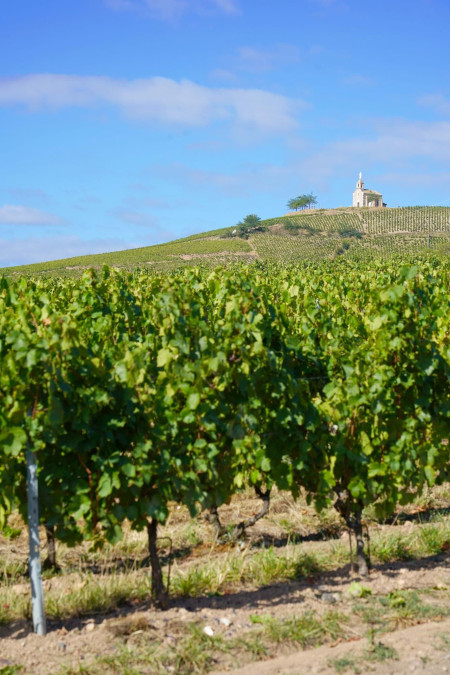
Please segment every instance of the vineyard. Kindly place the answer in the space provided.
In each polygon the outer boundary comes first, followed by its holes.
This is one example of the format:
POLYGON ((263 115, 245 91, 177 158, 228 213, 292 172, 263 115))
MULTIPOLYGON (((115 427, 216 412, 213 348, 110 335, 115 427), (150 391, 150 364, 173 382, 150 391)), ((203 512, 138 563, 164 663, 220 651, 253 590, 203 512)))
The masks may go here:
MULTIPOLYGON (((38 469, 40 522, 47 539, 47 567, 57 572, 59 551, 87 545, 94 551, 117 546, 133 532, 145 532, 151 581, 122 593, 120 603, 150 594, 156 606, 169 607, 169 564, 184 551, 160 543, 179 508, 194 518, 203 512, 217 543, 231 547, 269 514, 272 501, 291 499, 293 512, 301 502, 298 524, 309 507, 329 521, 341 522, 352 534, 354 564, 361 579, 368 578, 373 560, 383 560, 382 545, 369 538, 367 512, 374 523, 386 522, 396 510, 417 502, 424 491, 446 486, 449 479, 450 377, 450 268, 447 258, 420 255, 384 258, 367 257, 365 265, 344 256, 321 260, 308 258, 307 237, 288 236, 300 246, 291 258, 277 229, 232 242, 244 255, 257 237, 275 262, 230 265, 216 269, 188 267, 175 272, 90 270, 75 278, 0 278, 0 533, 13 532, 19 518, 27 522, 27 453, 35 453, 38 469), (223 521, 228 503, 252 493, 262 506, 257 513, 236 513, 231 523, 223 521)), ((302 552, 295 565, 285 558, 286 571, 266 573, 308 578, 321 566, 302 552)), ((177 576, 172 583, 175 593, 219 592, 225 582, 193 582, 177 576)), ((255 556, 252 568, 240 568, 236 558, 233 575, 258 577, 258 565, 279 570, 283 558, 255 556)), ((432 552, 447 551, 448 526, 434 530, 432 552)), ((0 622, 11 622, 15 616, 8 593, 8 571, 0 622)), ((321 234, 325 253, 335 246, 335 235, 321 234)), ((64 616, 64 608, 51 595, 51 611, 64 616)), ((389 235, 373 235, 380 248, 389 235)))
POLYGON ((190 270, 171 276, 88 272, 79 280, 1 282, 0 309, 0 453, 0 502, 3 521, 15 507, 26 517, 25 480, 25 450, 30 445, 38 457, 42 522, 60 539, 72 544, 83 539, 119 541, 125 519, 137 530, 147 528, 153 569, 153 595, 164 604, 161 570, 156 555, 157 526, 165 522, 171 503, 183 504, 191 513, 208 508, 220 532, 217 508, 242 489, 252 485, 267 508, 273 485, 297 497, 303 489, 319 510, 332 502, 355 533, 360 573, 368 573, 360 516, 365 506, 374 503, 380 517, 390 514, 398 502, 405 503, 425 486, 446 480, 448 470, 449 376, 449 264, 435 260, 411 267, 373 265, 369 271, 347 262, 319 269, 272 266, 237 267, 215 272, 190 270))
POLYGON ((405 207, 401 208, 315 210, 263 220, 259 223, 264 231, 252 233, 247 240, 234 234, 235 226, 212 230, 167 243, 129 250, 78 257, 5 269, 0 271, 13 277, 25 274, 40 276, 77 277, 91 267, 98 269, 105 265, 131 271, 139 266, 158 272, 170 272, 195 264, 211 270, 220 265, 242 261, 252 263, 256 260, 285 262, 330 260, 342 257, 354 259, 387 258, 396 254, 416 254, 429 249, 436 253, 448 254, 450 246, 450 207, 405 207))
POLYGON ((337 232, 357 230, 372 233, 413 232, 450 232, 450 207, 413 207, 391 208, 339 209, 328 211, 313 211, 306 213, 285 216, 280 219, 273 219, 265 222, 272 225, 280 221, 294 229, 321 232, 337 232))

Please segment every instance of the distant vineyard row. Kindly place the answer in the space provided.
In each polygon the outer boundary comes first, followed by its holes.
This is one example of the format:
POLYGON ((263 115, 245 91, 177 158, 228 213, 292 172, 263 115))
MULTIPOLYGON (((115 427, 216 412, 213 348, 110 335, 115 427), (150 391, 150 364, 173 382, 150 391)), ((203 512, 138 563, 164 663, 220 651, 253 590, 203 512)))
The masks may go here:
POLYGON ((306 237, 287 236, 278 232, 269 231, 252 235, 249 240, 259 256, 263 260, 285 262, 310 261, 316 261, 335 258, 342 255, 357 260, 378 259, 398 254, 418 254, 427 250, 436 251, 450 251, 450 233, 442 235, 437 233, 427 234, 406 233, 376 234, 355 236, 354 232, 345 231, 340 235, 328 231, 327 236, 322 233, 315 232, 306 237))
POLYGON ((341 256, 356 258, 385 257, 396 253, 417 253, 427 248, 442 252, 448 252, 450 248, 450 208, 438 207, 407 207, 396 209, 364 209, 304 212, 292 215, 261 221, 261 226, 268 229, 264 232, 252 232, 247 240, 239 237, 235 226, 198 234, 164 244, 121 251, 77 257, 6 269, 5 273, 15 276, 26 274, 65 277, 79 276, 90 267, 99 268, 103 265, 131 270, 141 266, 154 270, 171 272, 179 268, 198 264, 210 268, 238 259, 253 263, 258 256, 263 260, 279 260, 284 262, 306 260, 314 261, 341 256))
POLYGON ((212 271, 192 269, 169 275, 88 272, 76 280, 0 280, 0 514, 4 520, 15 507, 26 517, 26 447, 33 449, 38 456, 41 520, 61 539, 71 543, 87 538, 96 541, 119 539, 125 518, 137 529, 148 528, 154 594, 162 601, 161 571, 156 553, 157 525, 166 521, 171 503, 185 504, 193 514, 200 508, 215 510, 235 493, 250 485, 267 502, 272 485, 296 495, 303 489, 319 509, 332 501, 356 535, 360 572, 367 570, 361 520, 362 508, 373 503, 380 517, 392 511, 396 504, 409 502, 423 486, 448 479, 448 454, 450 354, 449 263, 433 259, 405 267, 400 260, 359 266, 348 261, 298 266, 263 265, 237 266, 212 271))
POLYGON ((411 232, 450 232, 450 207, 402 207, 404 208, 361 209, 349 211, 315 212, 291 215, 280 218, 263 221, 264 225, 272 225, 281 222, 285 225, 300 229, 328 232, 335 232, 356 230, 362 232, 372 233, 411 232))

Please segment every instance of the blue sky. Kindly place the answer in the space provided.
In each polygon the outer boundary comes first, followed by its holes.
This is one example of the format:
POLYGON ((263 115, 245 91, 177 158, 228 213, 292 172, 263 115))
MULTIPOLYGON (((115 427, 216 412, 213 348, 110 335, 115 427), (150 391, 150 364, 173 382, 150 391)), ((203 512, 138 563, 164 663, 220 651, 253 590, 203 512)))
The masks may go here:
POLYGON ((323 208, 350 205, 359 170, 368 187, 381 191, 388 206, 450 204, 450 2, 446 0, 379 0, 369 3, 350 0, 77 0, 16 0, 2 3, 0 34, 0 267, 153 244, 238 222, 249 212, 265 218, 285 214, 287 199, 312 191, 323 208))

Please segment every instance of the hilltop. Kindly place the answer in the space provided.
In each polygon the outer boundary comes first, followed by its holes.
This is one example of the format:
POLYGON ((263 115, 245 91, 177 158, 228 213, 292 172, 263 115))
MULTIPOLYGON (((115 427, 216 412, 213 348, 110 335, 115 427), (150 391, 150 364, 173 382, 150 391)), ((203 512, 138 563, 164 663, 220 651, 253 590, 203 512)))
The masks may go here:
POLYGON ((48 262, 0 269, 0 272, 8 275, 29 274, 68 276, 78 275, 85 269, 106 265, 127 269, 142 266, 164 271, 187 265, 197 264, 213 266, 239 260, 249 262, 261 260, 294 262, 344 256, 362 258, 391 255, 396 252, 416 253, 429 249, 448 253, 450 247, 450 207, 432 207, 416 206, 396 208, 355 208, 321 209, 290 213, 261 221, 259 230, 250 232, 246 238, 233 235, 234 226, 193 235, 164 244, 107 253, 81 256, 48 262))

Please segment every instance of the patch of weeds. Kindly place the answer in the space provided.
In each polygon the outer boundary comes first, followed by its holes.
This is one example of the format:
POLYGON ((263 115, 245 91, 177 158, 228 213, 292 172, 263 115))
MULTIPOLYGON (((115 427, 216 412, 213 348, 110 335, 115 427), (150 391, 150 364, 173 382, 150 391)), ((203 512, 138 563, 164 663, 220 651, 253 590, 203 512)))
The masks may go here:
POLYGON ((264 614, 260 615, 251 614, 249 617, 250 622, 256 624, 262 624, 266 623, 270 621, 272 617, 268 614, 264 614))
POLYGON ((0 581, 5 584, 12 581, 17 582, 25 578, 28 572, 28 567, 27 563, 20 561, 9 561, 5 559, 2 563, 0 570, 0 581))
POLYGON ((384 596, 378 598, 378 608, 384 607, 385 613, 384 621, 388 624, 401 625, 410 625, 418 620, 429 619, 438 619, 450 615, 450 610, 447 604, 445 607, 424 603, 418 592, 409 590, 395 590, 384 596), (386 614, 386 609, 392 610, 386 614))
POLYGON ((0 675, 14 675, 19 672, 23 671, 23 666, 14 664, 12 665, 8 665, 0 668, 0 675))
POLYGON ((262 551, 254 556, 252 560, 251 571, 249 578, 253 578, 256 585, 266 585, 276 580, 283 580, 290 577, 292 573, 289 559, 285 556, 277 555, 272 546, 269 549, 262 551))
POLYGON ((252 559, 247 572, 252 572, 248 579, 261 586, 278 581, 293 580, 303 577, 308 577, 327 569, 327 564, 320 557, 315 554, 307 553, 302 552, 296 555, 285 556, 276 554, 272 547, 255 555, 252 559))
POLYGON ((386 597, 389 607, 392 608, 402 607, 406 605, 406 600, 405 596, 403 592, 396 590, 392 590, 386 597))
POLYGON ((398 660, 398 652, 392 647, 381 642, 371 642, 370 646, 364 653, 365 658, 370 661, 376 662, 380 662, 392 659, 394 660, 398 660))
POLYGON ((263 635, 263 641, 270 641, 276 644, 283 643, 292 643, 299 645, 303 648, 310 647, 324 643, 328 639, 335 639, 343 636, 345 632, 341 625, 346 619, 341 615, 335 612, 329 612, 320 618, 316 618, 312 612, 307 612, 299 617, 292 617, 285 620, 277 619, 268 615, 260 615, 258 619, 254 614, 251 622, 257 623, 261 623, 261 631, 263 635))
POLYGON ((222 592, 231 585, 249 583, 253 586, 260 587, 273 583, 310 576, 327 568, 327 563, 314 554, 305 553, 287 555, 283 556, 276 553, 273 546, 251 555, 246 552, 235 552, 231 553, 221 560, 212 560, 201 565, 192 566, 173 575, 171 583, 171 590, 174 596, 194 596, 216 594, 222 592))
POLYGON ((290 578, 309 577, 320 572, 324 570, 324 566, 317 556, 313 554, 305 553, 301 553, 298 557, 295 562, 295 576, 290 578))
POLYGON ((234 642, 232 646, 240 647, 244 649, 251 654, 253 659, 255 660, 263 658, 268 655, 268 651, 266 647, 262 642, 258 636, 254 636, 248 635, 249 636, 237 638, 234 642))
POLYGON ((123 648, 118 654, 101 660, 103 664, 112 668, 114 672, 129 675, 145 673, 152 673, 152 675, 160 675, 172 672, 178 675, 191 675, 191 673, 206 673, 218 663, 217 654, 221 652, 227 652, 229 647, 220 636, 209 637, 203 631, 200 626, 193 624, 188 627, 188 633, 169 644, 162 642, 153 642, 146 648, 137 651, 135 645, 123 648))
POLYGON ((189 634, 178 642, 174 650, 172 665, 176 668, 174 672, 180 675, 190 675, 194 672, 204 672, 210 669, 217 661, 215 655, 219 651, 227 650, 221 637, 208 637, 198 625, 191 625, 189 628, 189 634))
POLYGON ((329 551, 330 549, 329 557, 330 561, 332 560, 335 565, 343 565, 349 562, 349 549, 348 544, 341 540, 337 541, 333 540, 329 540, 329 551))
POLYGON ((368 600, 360 600, 353 605, 353 613, 359 616, 362 621, 372 627, 373 630, 380 631, 382 630, 386 623, 386 607, 375 601, 375 599, 368 600))
MULTIPOLYGON (((10 526, 6 524, 0 531, 0 535, 1 535, 8 539, 13 540, 17 538, 21 535, 22 531, 22 528, 18 528, 10 527, 10 526)), ((0 669, 0 673, 2 672, 0 669)))
POLYGON ((328 665, 336 670, 337 673, 343 673, 350 669, 352 669, 355 674, 358 675, 363 672, 362 671, 355 658, 349 655, 350 656, 344 656, 340 658, 330 659, 328 661, 328 665))
POLYGON ((364 598, 368 597, 372 595, 372 590, 364 586, 358 582, 354 582, 349 585, 347 592, 348 594, 354 597, 360 598, 364 598))
POLYGON ((224 582, 229 583, 238 583, 246 578, 246 567, 248 563, 248 557, 237 555, 232 555, 227 560, 225 569, 221 570, 218 580, 218 587, 215 592, 219 591, 224 582))
POLYGON ((171 589, 174 594, 183 597, 198 596, 210 592, 214 585, 213 581, 214 571, 206 566, 202 567, 191 567, 184 571, 173 576, 171 583, 171 589))
POLYGON ((396 618, 399 623, 408 623, 417 619, 421 619, 425 618, 430 619, 438 619, 450 615, 450 609, 447 604, 445 607, 424 603, 416 591, 403 591, 402 593, 406 603, 396 609, 396 618))
POLYGON ((436 525, 428 525, 421 528, 420 535, 420 542, 425 550, 425 553, 433 555, 441 553, 449 543, 450 537, 450 533, 443 528, 436 525))
POLYGON ((18 593, 11 587, 7 587, 0 590, 0 625, 10 623, 16 619, 29 619, 31 616, 31 594, 28 589, 23 593, 18 593))
POLYGON ((150 592, 150 583, 147 575, 134 573, 118 575, 108 575, 96 577, 92 575, 86 575, 83 583, 67 588, 68 592, 63 594, 51 591, 46 593, 46 612, 49 617, 59 619, 71 616, 80 616, 94 612, 109 611, 129 602, 145 600, 149 598, 150 592))
POLYGON ((373 559, 379 562, 389 562, 395 560, 411 560, 414 556, 411 550, 410 542, 405 539, 401 534, 394 533, 381 535, 371 540, 371 554, 373 559))
POLYGON ((284 532, 290 538, 297 534, 297 527, 295 523, 290 519, 286 517, 278 518, 277 524, 284 532))
MULTIPOLYGON (((86 667, 86 670, 74 671, 64 675, 78 675, 79 672, 85 675, 98 675, 107 673, 112 675, 119 673, 122 675, 139 675, 143 672, 151 672, 143 670, 134 664, 140 659, 133 648, 133 652, 128 646, 125 646, 115 655, 102 658, 94 664, 86 667)), ((150 671, 160 673, 161 670, 150 671)))

